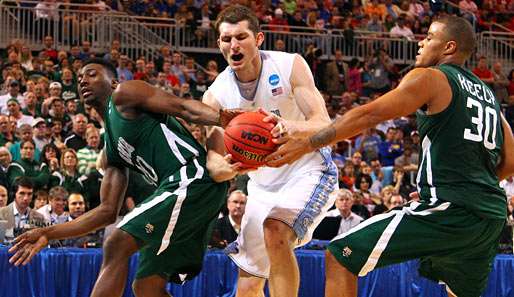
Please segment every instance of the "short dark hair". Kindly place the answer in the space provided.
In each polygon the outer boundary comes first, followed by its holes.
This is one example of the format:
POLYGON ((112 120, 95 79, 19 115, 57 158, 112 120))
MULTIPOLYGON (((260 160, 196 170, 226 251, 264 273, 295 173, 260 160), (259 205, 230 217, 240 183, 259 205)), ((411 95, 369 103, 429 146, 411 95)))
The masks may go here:
POLYGON ((457 51, 462 53, 468 57, 472 54, 475 48, 476 42, 475 32, 472 26, 469 21, 464 18, 455 16, 447 15, 436 19, 434 22, 442 23, 446 26, 444 31, 449 41, 450 40, 454 40, 457 44, 457 51))
POLYGON ((82 67, 84 67, 89 64, 98 64, 103 66, 109 73, 113 78, 118 79, 117 75, 117 71, 113 64, 101 58, 92 58, 87 60, 83 63, 82 67))
POLYGON ((23 187, 27 188, 34 189, 34 185, 33 181, 29 178, 25 176, 21 176, 17 178, 16 178, 12 186, 12 191, 13 189, 14 194, 18 191, 19 187, 23 187))
POLYGON ((220 25, 224 22, 231 24, 236 24, 244 20, 248 21, 248 27, 255 35, 260 32, 259 20, 255 14, 252 10, 245 6, 239 5, 231 5, 220 12, 215 22, 215 28, 217 33, 219 34, 219 29, 220 25))

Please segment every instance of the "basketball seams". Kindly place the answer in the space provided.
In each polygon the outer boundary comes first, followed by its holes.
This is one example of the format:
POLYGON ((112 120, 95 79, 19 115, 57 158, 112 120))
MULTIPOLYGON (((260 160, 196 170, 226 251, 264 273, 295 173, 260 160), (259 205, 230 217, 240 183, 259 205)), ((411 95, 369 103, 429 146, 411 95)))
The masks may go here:
POLYGON ((229 124, 226 128, 228 129, 232 127, 236 127, 244 125, 245 126, 249 126, 258 127, 265 130, 269 132, 271 131, 272 127, 264 127, 260 125, 253 123, 245 123, 239 122, 236 124, 229 124))

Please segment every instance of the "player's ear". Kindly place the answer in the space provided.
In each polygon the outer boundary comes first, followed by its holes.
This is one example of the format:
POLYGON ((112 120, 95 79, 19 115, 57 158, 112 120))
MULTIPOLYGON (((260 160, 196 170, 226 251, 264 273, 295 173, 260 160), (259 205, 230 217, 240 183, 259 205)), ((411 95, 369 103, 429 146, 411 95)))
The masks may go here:
POLYGON ((264 33, 262 32, 258 32, 256 36, 256 43, 257 47, 260 47, 264 41, 264 33))
POLYGON ((457 45, 456 41, 452 40, 446 42, 444 53, 444 54, 451 55, 456 53, 457 51, 457 45))

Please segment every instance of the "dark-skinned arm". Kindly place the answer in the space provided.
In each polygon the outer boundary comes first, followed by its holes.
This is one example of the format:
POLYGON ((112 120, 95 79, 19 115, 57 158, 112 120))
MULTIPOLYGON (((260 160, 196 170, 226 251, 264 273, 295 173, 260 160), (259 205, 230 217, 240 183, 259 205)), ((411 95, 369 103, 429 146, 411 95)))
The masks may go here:
POLYGON ((82 236, 113 223, 116 221, 117 215, 122 205, 128 182, 128 174, 127 170, 112 166, 108 166, 105 172, 100 191, 101 197, 101 202, 99 206, 91 210, 74 220, 65 223, 42 228, 33 229, 21 235, 15 239, 15 245, 8 251, 15 254, 8 260, 15 265, 26 264, 42 249, 48 246, 48 242, 51 240, 69 238, 82 236))
POLYGON ((113 94, 113 100, 116 105, 125 108, 130 108, 161 114, 166 114, 182 118, 189 122, 204 125, 208 125, 225 126, 237 114, 230 114, 230 111, 225 111, 217 110, 196 100, 190 100, 181 98, 155 87, 143 81, 132 80, 119 84, 113 94))
POLYGON ((502 180, 510 176, 514 175, 514 138, 513 133, 509 125, 502 114, 501 119, 503 130, 504 138, 504 142, 502 148, 501 156, 501 160, 500 164, 496 167, 496 173, 499 179, 502 180))

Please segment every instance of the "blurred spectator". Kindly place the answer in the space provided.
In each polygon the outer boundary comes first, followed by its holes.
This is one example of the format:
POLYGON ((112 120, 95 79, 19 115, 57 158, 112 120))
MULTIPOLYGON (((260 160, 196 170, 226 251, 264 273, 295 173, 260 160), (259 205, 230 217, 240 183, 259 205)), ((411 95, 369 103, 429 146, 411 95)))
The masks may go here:
POLYGON ((370 73, 369 80, 370 78, 369 84, 366 86, 373 91, 381 94, 386 92, 390 90, 391 86, 391 81, 389 77, 390 73, 394 71, 394 65, 391 59, 387 54, 384 49, 380 49, 375 51, 374 56, 368 61, 369 75, 370 73))
POLYGON ((78 161, 76 151, 70 148, 69 148, 63 151, 61 157, 60 168, 60 172, 55 174, 60 178, 59 185, 65 188, 69 192, 73 192, 82 193, 84 189, 82 182, 80 178, 81 176, 78 171, 78 161))
POLYGON ((119 64, 117 70, 118 81, 121 82, 131 80, 133 80, 133 76, 132 72, 128 69, 129 60, 128 56, 124 55, 121 55, 119 62, 119 64))
POLYGON ((7 104, 8 101, 13 99, 16 100, 21 101, 23 100, 23 96, 20 91, 20 82, 17 80, 12 79, 7 81, 6 80, 7 93, 3 95, 0 96, 0 109, 3 114, 7 114, 8 113, 7 104))
POLYGON ((339 176, 339 186, 340 188, 353 189, 354 184, 355 180, 355 176, 353 163, 351 161, 347 161, 344 165, 339 176))
POLYGON ((42 152, 43 147, 51 142, 47 135, 47 130, 46 121, 42 118, 37 118, 35 119, 34 119, 32 124, 33 130, 33 139, 36 145, 36 149, 37 149, 42 152))
POLYGON ((98 157, 99 152, 100 136, 98 129, 93 126, 87 128, 85 135, 86 137, 87 146, 77 151, 78 165, 78 171, 80 175, 85 175, 89 174, 92 170, 96 170, 96 161, 98 157))
POLYGON ((379 147, 382 142, 382 140, 375 130, 370 128, 363 131, 362 135, 358 136, 355 141, 355 149, 361 153, 364 161, 368 162, 378 157, 379 155, 379 147))
POLYGON ((473 25, 476 21, 477 16, 478 12, 478 8, 476 4, 473 0, 462 0, 458 3, 461 15, 465 18, 473 25))
POLYGON ((347 89, 348 79, 348 64, 343 61, 343 55, 341 50, 336 50, 334 54, 334 60, 327 63, 325 71, 325 75, 324 79, 326 84, 326 90, 329 94, 336 95, 340 94, 347 89))
POLYGON ((66 203, 68 198, 68 192, 62 186, 56 186, 51 188, 48 194, 49 200, 49 204, 48 204, 36 210, 44 217, 46 221, 53 225, 54 224, 61 224, 67 222, 69 219, 69 214, 65 210, 66 203))
POLYGON ((421 145, 419 132, 416 130, 415 130, 410 133, 411 145, 413 152, 419 153, 421 150, 421 145))
POLYGON ((80 60, 84 61, 96 55, 91 51, 91 44, 89 41, 85 40, 83 41, 82 42, 82 46, 81 51, 79 57, 80 60))
POLYGON ((199 69, 196 73, 196 81, 191 81, 190 84, 190 88, 193 98, 197 99, 201 99, 202 98, 204 93, 207 89, 208 87, 208 83, 206 79, 206 75, 204 71, 199 69))
POLYGON ((9 117, 5 115, 1 114, 0 115, 0 145, 3 146, 9 147, 14 143, 16 139, 12 130, 12 127, 9 120, 9 117))
POLYGON ((86 116, 80 113, 74 116, 72 120, 73 124, 72 127, 72 131, 70 135, 65 139, 64 143, 67 147, 77 151, 87 146, 87 142, 85 138, 85 133, 87 128, 88 120, 86 116))
POLYGON ((6 233, 6 237, 14 238, 14 229, 20 229, 24 228, 28 225, 42 225, 45 221, 43 216, 29 207, 32 201, 34 186, 30 179, 24 177, 20 177, 13 186, 13 190, 15 197, 13 202, 6 206, 0 208, 0 220, 7 220, 6 233))
POLYGON ((44 206, 48 204, 48 192, 45 190, 39 190, 35 193, 34 204, 34 209, 37 210, 44 206))
MULTIPOLYGON (((67 239, 63 241, 63 246, 80 247, 84 248, 89 247, 99 247, 102 245, 104 230, 100 229, 87 235, 75 238, 67 239)), ((68 221, 76 219, 85 213, 86 209, 86 205, 84 197, 79 193, 73 193, 68 196, 67 202, 69 213, 68 221)))
POLYGON ((166 79, 167 79, 172 89, 177 88, 179 88, 180 84, 178 77, 175 76, 171 71, 171 63, 167 61, 165 61, 163 65, 163 69, 162 72, 166 75, 166 79))
POLYGON ((207 78, 207 82, 209 85, 212 84, 212 83, 218 75, 219 74, 218 69, 218 65, 216 61, 215 60, 212 60, 208 61, 206 69, 207 78))
POLYGON ((389 209, 392 209, 396 207, 400 207, 404 205, 405 202, 403 198, 400 194, 394 194, 390 197, 388 205, 389 209))
POLYGON ((514 199, 514 176, 511 176, 500 182, 500 186, 504 189, 506 193, 507 199, 508 200, 514 199))
POLYGON ((1 185, 8 188, 9 187, 9 183, 7 175, 7 171, 12 159, 9 150, 5 147, 1 146, 3 147, 0 147, 0 185, 1 185))
POLYGON ((173 53, 171 69, 171 73, 176 77, 178 78, 180 85, 181 85, 187 81, 184 64, 183 66, 182 61, 182 57, 180 53, 177 52, 173 53))
POLYGON ((73 73, 70 69, 66 68, 62 70, 61 83, 62 87, 62 91, 61 96, 64 101, 71 100, 79 99, 78 88, 76 83, 73 77, 73 73))
MULTIPOLYGON (((480 57, 478 62, 477 67, 474 68, 472 72, 481 79, 481 80, 491 86, 494 82, 494 78, 492 73, 489 69, 487 64, 487 60, 485 56, 481 56, 483 57, 480 57)), ((465 1, 469 1, 467 0, 462 0, 465 1)))
POLYGON ((51 36, 49 35, 44 37, 43 41, 44 49, 40 52, 44 53, 44 56, 49 58, 53 60, 54 62, 57 61, 58 52, 54 47, 54 38, 51 36))
POLYGON ((350 190, 344 189, 340 189, 333 192, 330 196, 336 196, 335 203, 336 209, 332 210, 328 212, 327 216, 332 217, 336 217, 340 221, 339 226, 338 232, 334 236, 345 233, 362 222, 363 218, 356 214, 352 212, 352 208, 354 200, 353 194, 350 190))
POLYGON ((282 32, 289 32, 289 25, 286 18, 284 16, 283 10, 279 8, 276 8, 274 12, 274 16, 269 23, 269 28, 271 31, 282 32))
POLYGON ((34 159, 34 155, 35 147, 34 143, 32 139, 28 140, 22 141, 21 142, 20 160, 13 160, 13 161, 8 168, 7 173, 8 180, 10 185, 13 185, 15 183, 16 179, 22 176, 28 177, 32 182, 35 190, 46 187, 49 183, 50 179, 50 174, 48 168, 45 166, 40 166, 40 163, 34 159))
POLYGON ((41 115, 40 109, 37 104, 38 104, 36 95, 32 92, 27 92, 24 94, 24 98, 25 108, 22 109, 22 113, 25 115, 30 116, 34 118, 40 117, 41 115))
POLYGON ((418 153, 413 151, 412 147, 410 144, 406 144, 404 148, 404 151, 402 155, 396 158, 394 162, 394 166, 402 167, 404 171, 409 173, 412 172, 417 172, 419 159, 419 155, 418 153))
POLYGON ((403 154, 403 148, 402 144, 395 140, 396 132, 397 134, 397 129, 393 127, 389 127, 386 134, 386 139, 380 143, 379 148, 379 153, 380 163, 385 167, 394 166, 395 159, 403 154))
POLYGON ((63 133, 63 125, 61 120, 54 118, 52 118, 48 120, 48 123, 51 140, 51 143, 55 145, 59 150, 64 150, 65 147, 63 133))
POLYGON ((281 39, 276 39, 274 43, 274 49, 272 50, 279 51, 286 51, 286 49, 285 42, 281 39))
POLYGON ((504 103, 508 102, 508 98, 509 94, 508 89, 510 82, 504 72, 503 74, 502 66, 501 62, 494 62, 492 74, 493 76, 493 83, 492 83, 495 96, 499 103, 504 103))
POLYGON ((371 192, 371 186, 373 182, 371 176, 367 174, 362 173, 355 179, 355 185, 356 191, 362 195, 361 205, 362 204, 367 208, 369 213, 371 213, 377 203, 376 203, 379 199, 375 194, 371 192))
POLYGON ((7 204, 9 199, 8 198, 8 192, 5 186, 0 185, 0 208, 3 207, 5 207, 7 204))
POLYGON ((17 127, 19 127, 24 124, 32 125, 34 119, 32 116, 24 115, 21 111, 21 107, 19 101, 16 99, 12 98, 7 101, 7 109, 11 122, 15 122, 17 127))
POLYGON ((137 59, 135 65, 135 71, 133 76, 135 80, 146 80, 145 61, 146 60, 139 58, 141 59, 137 59))
POLYGON ((159 88, 164 91, 171 93, 173 92, 173 90, 171 86, 169 80, 168 82, 167 77, 165 73, 163 72, 159 72, 157 78, 157 80, 155 86, 159 88))
POLYGON ((32 53, 29 47, 25 45, 23 45, 21 50, 20 61, 21 64, 26 71, 33 71, 34 69, 32 62, 33 60, 32 53))
POLYGON ((121 44, 119 40, 115 39, 111 42, 111 46, 109 52, 104 55, 103 58, 108 61, 113 61, 113 60, 117 61, 118 58, 119 60, 119 53, 121 50, 121 44), (116 52, 118 56, 112 56, 114 50, 116 52))
POLYGON ((423 5, 416 0, 410 0, 409 7, 409 11, 408 9, 409 14, 419 19, 424 15, 425 11, 423 5))
POLYGON ((197 71, 194 59, 191 57, 186 57, 185 60, 185 65, 184 70, 183 70, 186 75, 186 78, 189 83, 191 83, 191 81, 196 81, 196 71, 197 71))
POLYGON ((42 148, 40 162, 42 167, 43 166, 47 166, 50 173, 54 174, 53 173, 59 170, 60 164, 59 166, 60 155, 61 157, 60 150, 53 143, 49 143, 42 148))
MULTIPOLYGON (((21 156, 20 151, 21 153, 21 143, 25 141, 33 141, 33 130, 30 124, 23 124, 17 129, 18 133, 18 137, 20 140, 14 143, 9 149, 10 152, 12 157, 12 161, 15 161, 20 160, 21 156)), ((34 152, 34 156, 36 160, 39 160, 40 151, 36 148, 36 151, 34 152)))
POLYGON ((390 36, 394 38, 404 38, 410 40, 414 40, 414 34, 411 29, 407 26, 406 25, 406 21, 404 17, 403 16, 398 18, 396 24, 390 31, 390 36))
POLYGON ((169 46, 165 45, 163 46, 162 46, 160 50, 160 54, 158 58, 153 62, 155 62, 155 66, 158 72, 163 70, 163 66, 165 61, 171 61, 172 59, 171 51, 169 46))
POLYGON ((367 16, 371 17, 375 15, 379 16, 380 19, 384 19, 386 14, 385 6, 380 4, 378 0, 372 0, 367 2, 366 6, 364 8, 364 12, 367 16))
POLYGON ((247 199, 246 195, 242 191, 236 190, 231 192, 227 200, 228 215, 218 219, 215 224, 213 231, 213 236, 211 240, 211 246, 219 248, 224 248, 230 243, 236 240, 241 228, 241 223, 245 210, 247 199))

